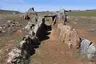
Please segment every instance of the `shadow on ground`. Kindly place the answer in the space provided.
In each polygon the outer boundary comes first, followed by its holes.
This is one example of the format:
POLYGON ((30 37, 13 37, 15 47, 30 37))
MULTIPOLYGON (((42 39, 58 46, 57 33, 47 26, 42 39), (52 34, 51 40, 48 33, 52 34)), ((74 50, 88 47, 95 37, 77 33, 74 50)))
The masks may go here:
POLYGON ((51 37, 47 36, 52 32, 50 32, 52 29, 51 25, 47 25, 45 24, 40 31, 40 32, 37 36, 39 39, 41 41, 49 39, 51 37))
POLYGON ((47 36, 52 32, 50 32, 52 29, 51 25, 48 25, 44 24, 40 29, 37 34, 37 36, 38 38, 34 40, 36 40, 35 43, 32 39, 31 41, 29 40, 31 39, 27 40, 34 43, 31 43, 27 46, 29 47, 25 47, 23 48, 27 48, 28 55, 27 56, 25 55, 23 55, 27 57, 25 58, 27 59, 21 59, 24 61, 20 61, 23 63, 21 64, 32 64, 31 56, 34 55, 36 50, 35 50, 37 47, 38 49, 41 43, 41 41, 49 39, 51 37, 47 36), (38 39, 40 40, 37 40, 38 39))

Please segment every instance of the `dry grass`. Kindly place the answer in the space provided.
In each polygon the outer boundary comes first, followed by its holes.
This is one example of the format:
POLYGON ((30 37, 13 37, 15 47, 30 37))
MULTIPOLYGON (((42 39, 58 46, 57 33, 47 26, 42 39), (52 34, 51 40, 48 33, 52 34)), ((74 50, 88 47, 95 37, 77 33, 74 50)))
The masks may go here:
MULTIPOLYGON (((8 34, 5 35, 0 37, 0 64, 7 64, 5 62, 7 58, 7 56, 10 50, 14 47, 21 41, 23 36, 24 36, 24 30, 23 32, 21 28, 21 32, 18 31, 10 35, 8 34)), ((19 17, 19 15, 8 15, 8 16, 2 19, 2 21, 0 21, 1 24, 2 22, 1 26, 3 23, 3 21, 13 20, 14 20, 20 23, 22 26, 23 27, 29 22, 25 20, 24 19, 19 17), (4 19, 5 20, 3 20, 3 19, 4 19)))
POLYGON ((67 14, 70 16, 96 16, 96 11, 76 11, 72 12, 68 12, 67 14))

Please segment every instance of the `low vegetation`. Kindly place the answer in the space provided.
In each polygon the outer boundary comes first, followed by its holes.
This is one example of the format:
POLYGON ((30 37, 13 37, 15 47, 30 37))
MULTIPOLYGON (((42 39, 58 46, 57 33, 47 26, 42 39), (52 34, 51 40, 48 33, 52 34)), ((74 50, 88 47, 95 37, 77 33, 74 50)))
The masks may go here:
POLYGON ((96 11, 73 11, 71 12, 66 13, 70 16, 96 16, 96 11))

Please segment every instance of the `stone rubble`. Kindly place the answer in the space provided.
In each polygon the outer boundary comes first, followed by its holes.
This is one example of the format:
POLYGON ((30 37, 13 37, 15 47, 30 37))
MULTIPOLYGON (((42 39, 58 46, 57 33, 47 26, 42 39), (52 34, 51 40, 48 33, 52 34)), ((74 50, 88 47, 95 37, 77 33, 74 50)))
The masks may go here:
POLYGON ((0 33, 1 37, 3 33, 3 35, 8 34, 12 34, 18 30, 22 27, 19 23, 19 22, 14 21, 10 20, 9 19, 6 23, 0 26, 0 33))

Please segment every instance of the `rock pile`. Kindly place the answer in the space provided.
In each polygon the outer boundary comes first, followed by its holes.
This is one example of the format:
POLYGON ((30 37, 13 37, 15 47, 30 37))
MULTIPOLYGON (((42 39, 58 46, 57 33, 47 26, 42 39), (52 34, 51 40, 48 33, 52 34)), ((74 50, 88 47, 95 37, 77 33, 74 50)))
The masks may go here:
POLYGON ((35 13, 35 11, 33 7, 31 8, 26 12, 30 14, 32 13, 35 13))
POLYGON ((58 13, 57 11, 57 15, 58 21, 60 21, 64 24, 65 24, 67 20, 67 16, 64 9, 61 9, 58 13))

